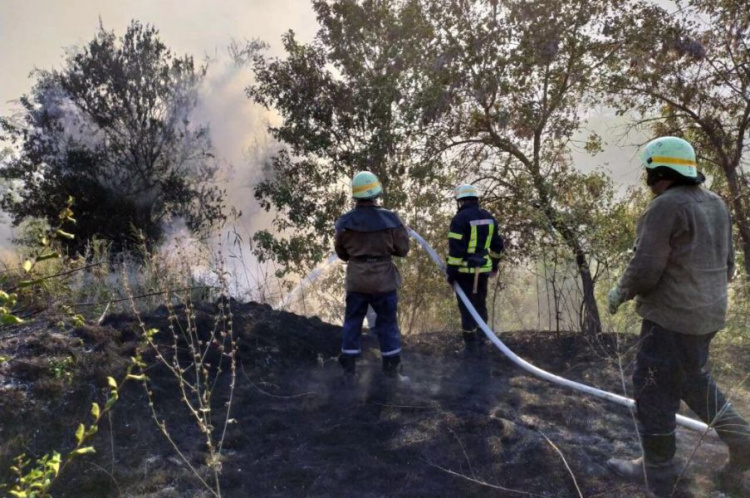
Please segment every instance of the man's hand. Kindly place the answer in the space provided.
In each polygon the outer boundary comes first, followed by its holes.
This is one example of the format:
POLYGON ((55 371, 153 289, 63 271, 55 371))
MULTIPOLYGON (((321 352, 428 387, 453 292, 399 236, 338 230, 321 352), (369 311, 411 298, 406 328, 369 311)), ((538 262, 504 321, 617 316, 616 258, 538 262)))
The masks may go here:
POLYGON ((498 274, 498 270, 492 270, 489 276, 491 278, 496 278, 498 274))
POLYGON ((609 312, 613 315, 617 313, 619 307, 623 301, 622 295, 620 293, 619 288, 615 285, 610 291, 608 295, 608 308, 609 312))

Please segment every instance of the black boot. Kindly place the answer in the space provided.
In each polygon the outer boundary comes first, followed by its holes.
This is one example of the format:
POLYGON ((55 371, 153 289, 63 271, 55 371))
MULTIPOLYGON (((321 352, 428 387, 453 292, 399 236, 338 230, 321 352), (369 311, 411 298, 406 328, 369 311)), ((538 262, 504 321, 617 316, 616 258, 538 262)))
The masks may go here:
POLYGON ((660 436, 646 435, 641 435, 641 440, 645 456, 632 460, 613 458, 607 461, 607 466, 616 474, 628 480, 635 482, 647 482, 649 490, 653 495, 660 498, 672 496, 678 474, 677 467, 673 459, 675 451, 675 435, 660 436))
POLYGON ((345 381, 349 382, 353 381, 355 376, 356 366, 356 357, 354 356, 341 354, 338 359, 338 361, 342 368, 344 372, 345 381))
POLYGON ((748 489, 750 482, 743 486, 743 474, 750 470, 750 425, 735 411, 731 405, 727 404, 712 425, 716 430, 721 439, 729 446, 729 458, 716 475, 719 487, 722 491, 743 495, 748 489))
POLYGON ((386 377, 393 378, 398 378, 398 369, 400 362, 400 355, 393 355, 391 356, 384 356, 382 359, 382 365, 383 373, 386 377))

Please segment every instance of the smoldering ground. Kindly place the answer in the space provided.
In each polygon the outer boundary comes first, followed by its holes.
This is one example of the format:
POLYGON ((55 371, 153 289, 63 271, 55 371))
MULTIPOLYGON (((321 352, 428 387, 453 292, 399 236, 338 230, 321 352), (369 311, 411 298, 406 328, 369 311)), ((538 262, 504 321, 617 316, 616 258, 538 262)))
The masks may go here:
MULTIPOLYGON (((224 496, 584 496, 642 496, 642 488, 619 481, 603 465, 611 454, 636 455, 639 449, 631 416, 626 410, 549 384, 526 375, 493 350, 482 360, 462 358, 460 334, 456 331, 427 333, 406 337, 403 374, 410 379, 395 387, 383 383, 375 338, 366 334, 357 387, 342 389, 336 356, 340 345, 340 328, 313 318, 301 317, 258 304, 231 302, 239 345, 239 374, 226 435, 220 480, 224 496)), ((0 459, 3 471, 21 444, 38 454, 70 444, 75 423, 87 412, 105 378, 123 365, 139 332, 133 316, 117 314, 98 327, 79 328, 72 339, 41 340, 46 331, 35 331, 36 342, 14 344, 15 361, 0 369, 5 387, 0 403, 5 438, 0 459), (44 368, 32 368, 34 363, 68 350, 85 369, 82 377, 54 392, 36 386, 51 382, 44 368), (36 431, 42 413, 56 413, 52 430, 36 431)), ((59 496, 197 496, 200 486, 151 421, 141 387, 127 387, 112 417, 112 425, 103 424, 93 443, 99 452, 79 461, 67 471, 54 491, 59 496)), ((554 334, 529 331, 502 335, 513 350, 541 367, 569 378, 619 392, 622 378, 616 361, 592 351, 580 334, 554 334)), ((710 474, 722 463, 727 451, 716 439, 680 430, 678 455, 689 469, 675 496, 722 497, 715 489, 710 474)), ((206 449, 184 410, 166 368, 149 368, 157 412, 164 417, 179 447, 197 469, 205 465, 206 449)), ((619 342, 627 378, 636 340, 629 335, 619 342)), ((212 327, 215 307, 203 304, 195 311, 198 327, 212 327)), ((217 428, 230 379, 224 376, 216 391, 217 428)), ((144 317, 147 327, 166 328, 167 312, 161 310, 144 317)), ((743 413, 750 409, 748 391, 739 388, 733 400, 743 413)), ((738 380, 730 376, 719 380, 723 385, 738 380)))

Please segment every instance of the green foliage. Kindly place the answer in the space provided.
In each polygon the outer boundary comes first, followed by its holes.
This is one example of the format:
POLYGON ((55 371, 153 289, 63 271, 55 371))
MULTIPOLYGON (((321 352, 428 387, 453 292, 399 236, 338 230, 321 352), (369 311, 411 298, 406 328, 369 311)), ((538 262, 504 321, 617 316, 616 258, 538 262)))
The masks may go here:
POLYGON ((48 360, 48 367, 54 378, 64 380, 69 383, 72 379, 73 376, 74 360, 70 355, 62 358, 52 358, 48 360))
POLYGON ((50 490, 58 477, 71 462, 78 457, 97 452, 93 446, 87 445, 91 439, 98 431, 98 427, 102 419, 112 408, 119 398, 119 393, 123 384, 129 380, 128 375, 134 365, 128 366, 128 374, 119 386, 113 377, 108 377, 108 394, 104 410, 96 403, 92 404, 91 412, 92 422, 88 426, 83 423, 79 424, 74 434, 76 445, 66 454, 62 455, 58 452, 54 451, 35 460, 33 464, 27 456, 22 454, 14 458, 15 464, 10 469, 16 475, 15 482, 10 485, 0 486, 0 488, 7 488, 10 495, 19 498, 52 498, 50 490))
POLYGON ((19 149, 0 171, 0 176, 21 188, 9 190, 2 199, 2 207, 12 215, 15 224, 32 217, 42 218, 55 226, 59 207, 70 196, 76 197, 77 237, 63 230, 55 233, 65 246, 83 254, 89 240, 95 237, 112 242, 111 250, 117 253, 145 241, 150 247, 161 239, 164 222, 173 217, 183 217, 191 230, 203 231, 223 219, 223 193, 212 182, 218 167, 213 155, 207 127, 191 123, 190 118, 197 101, 197 87, 205 72, 205 68, 196 68, 191 57, 174 57, 162 41, 155 28, 132 22, 121 39, 102 28, 91 42, 68 57, 60 70, 36 72, 36 83, 30 95, 22 98, 23 113, 20 119, 0 119, 0 127, 19 149))
MULTIPOLYGON (((591 209, 606 219, 606 208, 616 209, 610 198, 611 186, 602 174, 580 175, 570 166, 570 140, 581 126, 581 107, 592 99, 588 91, 600 77, 599 72, 612 53, 615 40, 604 30, 617 2, 602 0, 511 2, 500 3, 481 0, 465 2, 372 1, 336 0, 313 2, 321 28, 312 44, 299 44, 291 33, 283 37, 287 59, 254 58, 257 82, 248 92, 257 103, 279 110, 284 122, 271 130, 275 138, 290 148, 275 157, 270 178, 255 190, 265 209, 276 208, 277 237, 266 231, 255 237, 261 257, 277 259, 286 269, 307 270, 326 253, 332 239, 332 221, 346 209, 347 181, 355 171, 366 168, 378 174, 385 187, 384 205, 401 211, 408 224, 435 235, 427 240, 439 247, 444 247, 445 215, 452 211, 451 188, 468 180, 482 185, 486 206, 500 217, 516 261, 531 256, 535 244, 549 231, 568 247, 569 258, 577 264, 584 294, 587 332, 599 331, 598 309, 595 300, 590 241, 580 230, 591 218, 591 209), (571 203, 582 190, 590 204, 578 207, 571 203)), ((600 150, 602 144, 593 136, 587 147, 592 151, 600 150)))
POLYGON ((645 123, 649 124, 654 136, 665 135, 684 136, 696 147, 700 168, 708 175, 710 185, 725 198, 732 212, 744 255, 742 259, 745 273, 750 275, 750 178, 745 157, 750 143, 750 81, 748 40, 750 36, 750 22, 746 0, 711 1, 707 0, 692 0, 673 6, 650 2, 626 3, 619 16, 609 24, 610 31, 621 40, 616 57, 612 58, 602 91, 618 93, 619 98, 613 102, 621 113, 634 112, 645 123))
MULTIPOLYGON (((25 321, 13 313, 13 309, 17 306, 20 297, 27 305, 38 297, 39 291, 52 280, 61 275, 46 275, 41 271, 41 267, 52 262, 69 262, 68 258, 63 257, 58 249, 60 238, 71 239, 75 236, 63 230, 66 225, 75 224, 72 208, 74 201, 73 197, 68 197, 65 207, 57 214, 55 226, 33 225, 33 229, 28 235, 28 252, 22 260, 19 271, 20 277, 14 281, 8 282, 8 273, 0 280, 4 286, 10 285, 18 292, 8 293, 0 290, 0 325, 18 325, 25 321)), ((74 313, 69 307, 65 307, 61 310, 65 317, 75 324, 82 324, 83 317, 74 313)))

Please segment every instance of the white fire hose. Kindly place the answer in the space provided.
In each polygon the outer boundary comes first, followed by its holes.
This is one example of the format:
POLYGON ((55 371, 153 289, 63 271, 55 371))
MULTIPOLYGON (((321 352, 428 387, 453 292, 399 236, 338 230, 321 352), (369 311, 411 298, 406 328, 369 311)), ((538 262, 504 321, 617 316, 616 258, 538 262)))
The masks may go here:
MULTIPOLYGON (((489 340, 509 359, 518 366, 535 376, 558 385, 570 388, 623 406, 630 409, 635 408, 635 403, 632 399, 569 380, 541 369, 535 366, 518 356, 505 345, 489 327, 480 316, 464 292, 458 285, 454 283, 454 288, 459 297, 464 303, 474 319, 489 340)), ((311 282, 330 264, 337 259, 335 254, 331 254, 323 265, 313 270, 315 274, 312 278, 309 276, 298 284, 297 288, 284 299, 280 305, 282 307, 286 306, 293 295, 300 291, 302 287, 311 282)), ((415 231, 408 229, 409 235, 417 241, 441 270, 445 271, 445 264, 431 246, 415 231)), ((698 432, 705 433, 711 431, 710 427, 704 423, 678 414, 675 419, 679 425, 698 432)))
MULTIPOLYGON (((595 396, 631 409, 635 408, 634 400, 560 377, 539 368, 519 357, 504 344, 482 319, 464 292, 458 285, 454 283, 454 289, 469 311, 476 322, 490 341, 508 358, 518 366, 535 376, 561 386, 567 387, 581 392, 595 396)), ((409 233, 422 247, 436 264, 444 271, 445 266, 442 260, 430 245, 418 234, 409 228, 409 233)), ((698 432, 707 432, 711 430, 705 423, 677 414, 676 420, 679 425, 698 432)))

